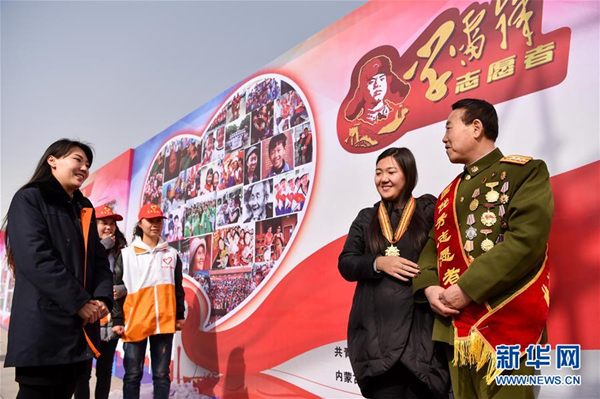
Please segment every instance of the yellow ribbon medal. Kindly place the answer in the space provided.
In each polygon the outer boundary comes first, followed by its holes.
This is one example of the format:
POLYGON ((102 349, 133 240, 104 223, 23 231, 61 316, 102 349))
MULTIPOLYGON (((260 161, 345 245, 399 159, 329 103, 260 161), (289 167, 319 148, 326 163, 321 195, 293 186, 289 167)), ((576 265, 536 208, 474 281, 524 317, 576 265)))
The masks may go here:
POLYGON ((386 239, 390 242, 390 246, 387 247, 385 251, 385 256, 400 256, 400 251, 394 244, 399 241, 406 231, 416 207, 416 203, 415 198, 411 197, 404 209, 399 223, 395 233, 393 233, 389 216, 382 200, 379 207, 378 215, 381 227, 382 233, 386 239))

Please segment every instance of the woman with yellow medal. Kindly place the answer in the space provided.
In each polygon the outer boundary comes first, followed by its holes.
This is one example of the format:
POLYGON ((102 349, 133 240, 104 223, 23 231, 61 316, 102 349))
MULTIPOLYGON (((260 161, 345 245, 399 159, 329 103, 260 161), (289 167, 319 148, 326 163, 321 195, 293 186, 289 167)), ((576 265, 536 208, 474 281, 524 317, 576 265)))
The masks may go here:
POLYGON ((348 281, 357 283, 348 325, 348 351, 354 374, 363 395, 369 398, 447 398, 450 385, 446 359, 443 348, 438 349, 431 339, 433 316, 428 306, 414 303, 412 297, 412 279, 418 275, 419 267, 416 262, 433 225, 435 198, 427 194, 416 199, 411 195, 417 182, 417 169, 413 154, 407 148, 389 148, 379 155, 376 162, 375 185, 381 200, 372 207, 361 210, 352 224, 339 260, 338 267, 342 277, 348 281))

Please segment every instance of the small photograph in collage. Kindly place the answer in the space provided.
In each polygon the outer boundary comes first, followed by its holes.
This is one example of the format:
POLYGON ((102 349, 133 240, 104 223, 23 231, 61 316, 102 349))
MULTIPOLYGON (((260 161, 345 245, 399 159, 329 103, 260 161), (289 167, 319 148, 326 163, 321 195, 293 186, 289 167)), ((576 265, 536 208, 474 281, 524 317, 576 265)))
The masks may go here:
POLYGON ((241 204, 243 189, 241 185, 240 187, 231 189, 227 191, 219 191, 217 195, 216 212, 216 227, 219 228, 231 224, 235 224, 241 222, 242 212, 241 204))
POLYGON ((208 130, 212 130, 219 127, 224 125, 226 122, 227 114, 227 110, 228 109, 224 108, 215 116, 215 119, 213 120, 208 128, 208 130))
POLYGON ((163 184, 163 198, 162 209, 163 213, 167 213, 174 209, 182 207, 185 203, 185 176, 186 172, 184 170, 180 175, 170 181, 163 184))
POLYGON ((297 225, 297 214, 292 214, 287 216, 261 221, 256 223, 256 247, 255 262, 261 262, 276 261, 280 259, 297 225))
POLYGON ((244 207, 243 222, 245 223, 267 219, 273 217, 273 179, 258 182, 244 188, 244 207))
POLYGON ((274 194, 275 216, 280 216, 292 213, 292 203, 295 199, 294 190, 295 173, 293 171, 274 177, 274 194))
POLYGON ((226 126, 225 131, 225 153, 229 153, 249 145, 250 135, 250 113, 240 119, 230 123, 226 126))
POLYGON ((213 193, 208 195, 202 196, 188 202, 185 208, 184 237, 188 238, 194 236, 211 233, 215 230, 216 216, 216 199, 213 193))
POLYGON ((295 164, 297 168, 300 165, 304 165, 312 162, 313 152, 312 132, 310 122, 305 123, 294 128, 294 138, 295 160, 295 164))
POLYGON ((220 170, 220 181, 218 187, 219 190, 227 189, 238 185, 243 184, 244 150, 239 150, 226 154, 223 160, 219 160, 220 170))
POLYGON ((301 97, 293 87, 285 81, 282 81, 281 86, 281 96, 282 118, 278 126, 279 131, 283 131, 308 121, 309 118, 307 109, 301 97))
POLYGON ((233 98, 226 104, 225 108, 227 111, 226 123, 229 123, 238 119, 243 115, 246 114, 246 97, 244 92, 240 92, 235 94, 233 98))
POLYGON ((295 199, 297 206, 292 208, 292 212, 296 211, 300 211, 304 210, 305 205, 312 182, 311 179, 312 165, 308 165, 303 167, 297 168, 295 171, 295 199))
POLYGON ((212 235, 206 235, 204 236, 194 237, 184 241, 182 245, 182 252, 187 253, 189 261, 189 266, 188 268, 190 276, 196 279, 203 274, 207 275, 211 268, 211 257, 212 235))
POLYGON ((261 170, 261 146, 262 145, 259 144, 249 147, 245 150, 245 161, 244 180, 244 184, 246 185, 254 183, 261 179, 260 168, 261 170))
POLYGON ((195 274, 194 275, 190 275, 193 279, 197 281, 203 291, 208 295, 210 286, 210 271, 197 271, 193 273, 195 274))
POLYGON ((255 144, 273 136, 274 126, 273 102, 269 102, 252 112, 251 140, 251 144, 255 144))
POLYGON ((246 91, 246 112, 249 113, 274 100, 279 97, 280 91, 280 86, 279 79, 271 78, 267 78, 257 82, 246 91))
POLYGON ((165 173, 164 180, 167 181, 171 180, 178 176, 181 170, 180 165, 181 156, 180 151, 180 147, 181 141, 177 140, 172 142, 167 146, 165 154, 166 162, 165 169, 165 173))
POLYGON ((238 225, 216 230, 212 236, 214 249, 212 256, 212 270, 220 270, 233 267, 245 267, 252 266, 254 259, 254 230, 252 225, 238 225))
POLYGON ((302 211, 305 205, 311 183, 310 178, 310 168, 306 166, 294 170, 283 175, 274 177, 274 192, 275 216, 279 216, 302 211))
POLYGON ((263 179, 271 177, 291 171, 294 166, 294 155, 292 130, 289 130, 262 142, 262 153, 264 154, 262 158, 262 171, 263 179))
POLYGON ((157 156, 153 164, 143 190, 143 205, 152 203, 153 204, 160 205, 162 201, 162 190, 164 171, 164 150, 161 150, 157 156))
POLYGON ((259 286, 269 274, 273 268, 275 262, 271 261, 266 262, 254 263, 252 274, 254 281, 255 287, 259 286))
POLYGON ((197 197, 200 192, 200 180, 201 164, 196 164, 185 171, 185 199, 189 200, 197 197))
POLYGON ((169 242, 176 241, 183 239, 183 232, 184 214, 185 208, 181 206, 180 208, 172 209, 164 214, 166 218, 164 222, 163 235, 169 242))
POLYGON ((217 128, 214 132, 215 137, 214 150, 214 154, 213 159, 223 159, 225 152, 225 126, 217 128))
POLYGON ((211 305, 211 315, 209 319, 209 323, 214 323, 233 310, 251 294, 254 288, 254 282, 252 276, 251 270, 247 271, 232 272, 224 274, 211 274, 208 295, 211 305))
POLYGON ((189 138, 183 138, 182 141, 181 157, 180 162, 180 170, 183 171, 187 170, 187 169, 200 163, 200 158, 201 146, 200 141, 195 139, 189 138))
POLYGON ((215 136, 217 131, 213 130, 206 133, 202 140, 202 164, 204 165, 212 162, 218 159, 217 151, 216 153, 215 148, 215 136))
POLYGON ((200 195, 204 195, 212 193, 216 193, 218 187, 219 179, 219 168, 218 163, 213 163, 204 166, 201 168, 199 176, 200 176, 199 193, 200 195))

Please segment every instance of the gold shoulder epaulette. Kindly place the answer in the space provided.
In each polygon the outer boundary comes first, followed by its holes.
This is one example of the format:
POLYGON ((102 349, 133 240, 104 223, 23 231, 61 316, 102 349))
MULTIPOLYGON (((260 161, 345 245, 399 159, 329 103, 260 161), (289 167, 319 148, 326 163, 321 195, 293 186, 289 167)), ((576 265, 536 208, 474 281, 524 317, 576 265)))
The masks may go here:
POLYGON ((524 165, 533 159, 532 157, 517 155, 508 155, 510 156, 503 157, 500 161, 500 162, 524 165))

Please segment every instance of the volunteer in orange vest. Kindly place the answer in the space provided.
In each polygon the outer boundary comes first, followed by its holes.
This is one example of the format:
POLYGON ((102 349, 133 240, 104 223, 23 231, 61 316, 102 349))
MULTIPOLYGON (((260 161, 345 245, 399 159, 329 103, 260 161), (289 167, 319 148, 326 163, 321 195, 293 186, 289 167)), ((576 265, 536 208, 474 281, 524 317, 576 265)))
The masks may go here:
POLYGON ((113 325, 124 327, 115 329, 117 333, 121 333, 124 344, 124 359, 125 375, 123 381, 123 399, 139 399, 147 342, 149 341, 155 399, 168 399, 170 389, 170 368, 173 336, 175 332, 181 330, 184 324, 184 292, 182 284, 182 264, 177 252, 161 235, 165 218, 159 206, 152 204, 147 204, 142 207, 138 215, 138 221, 134 233, 134 241, 122 251, 115 265, 115 285, 124 284, 128 295, 117 302, 113 325))

